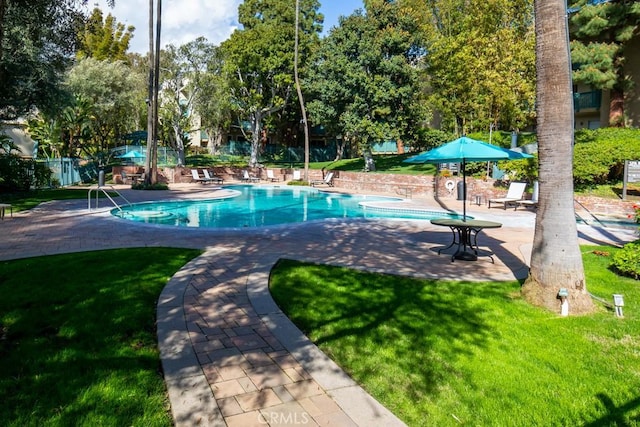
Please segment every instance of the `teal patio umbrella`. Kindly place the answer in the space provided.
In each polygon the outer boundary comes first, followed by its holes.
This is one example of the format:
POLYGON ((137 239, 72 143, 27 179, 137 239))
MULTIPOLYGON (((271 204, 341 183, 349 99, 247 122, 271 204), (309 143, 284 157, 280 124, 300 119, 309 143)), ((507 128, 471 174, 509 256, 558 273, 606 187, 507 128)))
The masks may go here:
POLYGON ((132 150, 124 154, 115 157, 126 160, 132 164, 137 164, 140 160, 145 158, 146 154, 137 150, 132 150))
POLYGON ((116 157, 126 159, 132 159, 145 158, 146 154, 136 150, 132 150, 122 155, 116 157))
POLYGON ((467 162, 477 162, 524 159, 534 157, 528 154, 507 149, 484 142, 463 136, 434 149, 408 158, 403 162, 410 163, 461 163, 463 176, 463 221, 466 221, 466 180, 465 167, 467 162))

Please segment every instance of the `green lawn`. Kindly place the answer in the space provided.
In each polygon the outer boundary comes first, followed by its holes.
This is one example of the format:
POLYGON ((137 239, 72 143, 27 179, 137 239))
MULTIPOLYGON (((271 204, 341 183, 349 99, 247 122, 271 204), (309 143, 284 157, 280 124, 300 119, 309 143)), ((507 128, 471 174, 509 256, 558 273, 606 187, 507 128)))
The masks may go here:
POLYGON ((640 425, 640 287, 638 281, 619 277, 608 269, 609 258, 592 253, 593 248, 612 253, 616 249, 607 247, 583 247, 589 291, 609 301, 613 292, 625 295, 624 319, 617 318, 601 305, 597 313, 589 316, 564 318, 529 305, 519 297, 519 282, 479 283, 420 280, 282 260, 271 274, 271 291, 279 305, 310 338, 384 405, 411 426, 437 426, 472 425, 476 426, 623 425, 640 425))
POLYGON ((114 426, 171 426, 172 422, 162 374, 157 346, 155 323, 156 302, 168 279, 187 262, 201 253, 195 250, 158 248, 101 251, 42 257, 0 262, 0 397, 0 425, 5 426, 114 426))

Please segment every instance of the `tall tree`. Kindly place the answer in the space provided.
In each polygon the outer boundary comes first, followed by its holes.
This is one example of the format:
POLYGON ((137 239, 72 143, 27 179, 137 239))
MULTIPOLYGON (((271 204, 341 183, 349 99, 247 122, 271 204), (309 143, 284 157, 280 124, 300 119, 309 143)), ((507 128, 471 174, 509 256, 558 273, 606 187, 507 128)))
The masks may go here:
POLYGON ((300 60, 299 37, 300 0, 296 0, 295 21, 295 35, 294 58, 294 80, 300 106, 300 111, 302 118, 302 124, 304 132, 304 180, 309 182, 309 152, 310 148, 309 135, 309 124, 307 118, 307 114, 300 79, 299 66, 300 60))
POLYGON ((117 136, 132 130, 136 127, 136 115, 132 114, 144 100, 145 94, 138 89, 144 86, 144 76, 137 72, 121 61, 98 60, 91 58, 86 58, 78 61, 70 70, 65 81, 68 89, 77 98, 83 99, 90 103, 93 116, 91 129, 93 136, 83 147, 85 153, 93 156, 99 153, 105 153, 109 148, 109 142, 116 140, 117 136))
POLYGON ((567 289, 570 312, 576 314, 588 312, 593 309, 592 300, 587 290, 581 252, 579 248, 573 196, 573 115, 571 65, 568 42, 568 33, 565 2, 561 0, 536 0, 535 7, 537 94, 537 117, 539 168, 539 205, 536 218, 530 273, 522 289, 524 297, 531 302, 557 312, 560 306, 558 295, 561 288, 567 289))
POLYGON ((640 2, 634 1, 606 1, 580 0, 572 4, 571 27, 571 47, 572 59, 575 67, 573 78, 575 82, 590 85, 596 89, 611 90, 609 117, 609 124, 615 126, 624 126, 624 99, 625 93, 630 87, 631 78, 625 75, 625 49, 633 38, 640 38, 640 2))
POLYGON ((90 100, 77 95, 74 100, 73 104, 64 108, 61 112, 61 129, 64 143, 63 156, 73 157, 79 157, 84 145, 83 142, 91 138, 92 132, 92 127, 95 116, 93 109, 93 105, 90 100))
POLYGON ((203 36, 195 40, 178 47, 171 45, 167 46, 163 54, 161 62, 162 66, 162 93, 161 100, 164 122, 171 127, 172 131, 170 141, 178 153, 178 164, 183 166, 185 154, 185 135, 194 129, 195 124, 193 119, 194 105, 202 87, 204 75, 207 71, 207 65, 213 54, 214 48, 203 36))
POLYGON ((200 127, 207 133, 208 144, 207 148, 210 154, 217 154, 218 150, 222 143, 222 139, 225 132, 230 128, 232 116, 231 114, 233 107, 231 101, 229 84, 227 77, 223 71, 224 63, 219 47, 212 46, 210 54, 206 64, 206 72, 201 76, 199 88, 194 99, 194 109, 200 117, 200 127))
POLYGON ((60 96, 60 88, 58 84, 63 77, 63 73, 77 47, 77 38, 78 30, 83 23, 84 18, 79 6, 87 1, 75 0, 0 0, 0 87, 0 119, 14 118, 27 112, 36 106, 41 110, 56 110, 60 96))
MULTIPOLYGON (((421 53, 416 35, 417 31, 416 23, 412 16, 403 12, 396 3, 383 0, 368 1, 366 16, 361 9, 348 17, 340 19, 339 26, 333 29, 323 41, 316 59, 316 65, 306 81, 313 94, 309 109, 313 123, 324 125, 330 133, 342 135, 344 140, 365 152, 374 141, 405 139, 415 139, 415 132, 426 121, 426 113, 422 108, 423 90, 419 64, 421 53)), ((341 157, 341 146, 336 157, 341 157)))
MULTIPOLYGON (((272 114, 285 108, 290 99, 293 87, 294 75, 293 69, 294 55, 295 4, 286 0, 246 0, 239 7, 239 21, 243 28, 234 32, 229 39, 222 44, 228 75, 233 77, 231 91, 238 116, 250 122, 251 153, 249 165, 253 167, 257 164, 262 143, 265 142, 264 127, 264 120, 272 114)), ((306 51, 317 38, 321 29, 322 15, 318 13, 319 5, 318 0, 301 0, 300 9, 303 17, 300 28, 300 49, 306 51)))
POLYGON ((148 98, 147 141, 147 147, 145 185, 149 186, 154 185, 158 182, 157 157, 158 134, 159 90, 160 59, 160 55, 162 16, 162 0, 155 0, 156 12, 154 16, 154 0, 149 0, 149 23, 148 27, 149 35, 149 50, 148 57, 149 61, 148 98))
POLYGON ((429 71, 430 101, 442 116, 442 127, 460 134, 490 128, 519 129, 532 124, 534 116, 535 82, 535 68, 532 0, 497 0, 489 2, 481 0, 430 0, 425 6, 422 0, 406 0, 401 3, 408 8, 420 23, 424 34, 425 62, 429 71))
POLYGON ((124 24, 117 22, 115 17, 109 13, 105 19, 100 8, 94 8, 83 28, 80 35, 80 41, 81 45, 76 54, 80 58, 90 57, 99 60, 118 60, 127 61, 128 59, 126 54, 135 29, 135 26, 125 26, 124 24))

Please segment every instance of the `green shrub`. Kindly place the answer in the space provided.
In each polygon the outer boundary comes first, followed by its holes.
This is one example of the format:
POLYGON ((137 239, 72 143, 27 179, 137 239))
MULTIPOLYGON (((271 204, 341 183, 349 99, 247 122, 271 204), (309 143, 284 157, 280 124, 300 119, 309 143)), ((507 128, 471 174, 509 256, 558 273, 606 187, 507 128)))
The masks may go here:
POLYGON ((138 183, 134 183, 131 188, 135 190, 168 190, 169 188, 167 184, 163 183, 158 183, 150 185, 146 185, 143 181, 138 183))
POLYGON ((640 130, 619 128, 602 128, 595 130, 577 130, 575 136, 574 159, 574 182, 577 188, 581 188, 623 180, 624 160, 633 160, 638 158, 640 151, 640 130))
POLYGON ((33 160, 28 159, 24 159, 12 154, 0 155, 0 190, 8 192, 23 191, 27 191, 33 188, 41 188, 49 185, 52 175, 52 171, 44 164, 38 163, 33 160))
POLYGON ((615 253, 612 258, 612 265, 616 271, 617 271, 622 275, 632 277, 635 279, 640 279, 640 241, 635 241, 637 242, 628 243, 620 250, 615 253))
POLYGON ((538 179, 538 155, 536 152, 533 158, 520 160, 502 161, 498 162, 498 167, 507 173, 512 181, 524 181, 532 183, 538 179))
POLYGON ((309 182, 305 181, 291 181, 286 185, 295 186, 308 186, 309 184, 309 182))

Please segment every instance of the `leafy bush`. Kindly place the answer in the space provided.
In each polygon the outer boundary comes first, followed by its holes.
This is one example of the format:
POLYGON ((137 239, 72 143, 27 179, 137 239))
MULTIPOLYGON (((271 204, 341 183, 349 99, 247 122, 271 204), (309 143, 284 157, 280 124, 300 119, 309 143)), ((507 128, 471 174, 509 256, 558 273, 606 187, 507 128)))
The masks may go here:
POLYGON ((527 159, 507 161, 502 161, 498 162, 498 167, 509 175, 510 179, 514 181, 524 181, 532 183, 538 179, 538 155, 536 152, 533 158, 527 159))
POLYGON ((623 179, 624 165, 624 160, 633 160, 639 158, 640 148, 640 130, 617 128, 602 128, 595 130, 578 130, 575 135, 574 160, 574 182, 577 187, 588 187, 594 185, 618 182, 623 179))
POLYGON ((453 135, 444 131, 439 130, 435 129, 427 129, 419 131, 417 140, 412 143, 411 146, 412 150, 416 152, 419 151, 425 151, 439 146, 445 143, 454 139, 453 135))
POLYGON ((634 219, 636 223, 639 223, 640 225, 640 205, 635 204, 632 207, 636 213, 628 215, 629 219, 634 219))
POLYGON ((48 185, 51 179, 52 172, 46 165, 27 159, 22 159, 17 156, 10 154, 0 155, 0 190, 8 192, 23 191, 27 191, 32 188, 40 188, 48 185))
MULTIPOLYGON (((620 274, 638 279, 640 278, 640 240, 634 242, 625 244, 622 249, 615 253, 612 259, 612 265, 620 274)), ((634 213, 628 217, 635 219, 636 222, 640 224, 640 205, 633 205, 634 213)))
POLYGON ((169 188, 167 184, 163 183, 158 183, 150 185, 146 185, 143 181, 138 183, 134 183, 131 188, 135 190, 168 190, 169 188))
POLYGON ((640 279, 640 241, 635 241, 637 242, 628 243, 620 250, 615 253, 612 258, 612 265, 616 271, 617 271, 622 275, 632 277, 635 279, 640 279))
POLYGON ((305 181, 290 181, 286 184, 292 186, 308 186, 309 184, 309 182, 305 181))

